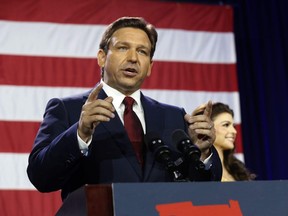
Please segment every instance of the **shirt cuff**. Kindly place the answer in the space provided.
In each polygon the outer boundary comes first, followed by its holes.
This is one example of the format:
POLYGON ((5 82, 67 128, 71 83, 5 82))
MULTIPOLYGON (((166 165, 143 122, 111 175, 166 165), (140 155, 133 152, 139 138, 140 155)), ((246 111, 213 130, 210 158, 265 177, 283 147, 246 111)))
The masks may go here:
POLYGON ((212 165, 212 159, 211 158, 213 154, 212 152, 203 162, 205 166, 205 170, 209 170, 212 165))
POLYGON ((87 143, 81 139, 81 138, 78 133, 77 131, 77 137, 79 148, 82 154, 86 156, 88 155, 88 148, 92 141, 92 136, 87 143))

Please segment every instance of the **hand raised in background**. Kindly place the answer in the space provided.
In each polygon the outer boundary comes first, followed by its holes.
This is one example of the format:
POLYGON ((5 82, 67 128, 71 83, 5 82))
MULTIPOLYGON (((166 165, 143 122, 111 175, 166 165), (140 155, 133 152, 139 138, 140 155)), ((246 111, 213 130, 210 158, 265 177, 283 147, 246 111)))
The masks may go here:
POLYGON ((186 113, 185 117, 184 117, 189 126, 188 131, 190 137, 193 143, 198 146, 201 151, 201 159, 202 161, 207 158, 210 154, 210 149, 212 146, 214 142, 216 137, 215 134, 214 124, 210 117, 211 117, 212 109, 212 101, 208 101, 208 103, 206 104, 201 105, 194 110, 191 115, 186 113))

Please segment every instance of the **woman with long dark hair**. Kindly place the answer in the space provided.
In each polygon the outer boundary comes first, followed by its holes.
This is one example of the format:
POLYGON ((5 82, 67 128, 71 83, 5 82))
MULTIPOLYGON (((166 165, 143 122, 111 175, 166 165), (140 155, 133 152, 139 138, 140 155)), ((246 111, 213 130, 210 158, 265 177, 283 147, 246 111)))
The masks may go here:
MULTIPOLYGON (((232 181, 255 180, 256 175, 250 172, 242 161, 236 158, 234 154, 235 152, 235 141, 237 132, 234 126, 234 113, 232 109, 226 104, 218 102, 213 104, 212 108, 211 119, 213 121, 215 130, 216 137, 214 145, 217 150, 222 163, 223 172, 221 181, 232 181)), ((205 105, 202 105, 194 111, 194 115, 202 114, 205 108, 205 105)))

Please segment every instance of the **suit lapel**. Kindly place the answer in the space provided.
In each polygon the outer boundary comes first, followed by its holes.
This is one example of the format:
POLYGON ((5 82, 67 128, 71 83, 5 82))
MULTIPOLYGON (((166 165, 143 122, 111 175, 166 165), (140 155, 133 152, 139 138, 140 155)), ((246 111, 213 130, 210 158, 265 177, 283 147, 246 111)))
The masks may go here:
MULTIPOLYGON (((157 104, 159 103, 141 94, 141 100, 144 111, 146 127, 146 134, 150 132, 155 132, 159 133, 160 136, 163 129, 163 122, 164 116, 163 118, 164 113, 162 108, 157 104)), ((146 151, 145 163, 144 178, 143 180, 146 181, 148 180, 151 173, 153 167, 155 163, 155 159, 153 154, 148 148, 146 151)))
MULTIPOLYGON (((136 155, 134 152, 133 148, 126 131, 116 111, 115 113, 115 118, 112 119, 108 122, 103 122, 101 123, 104 127, 110 134, 111 136, 114 140, 116 144, 120 149, 123 154, 135 171, 141 180, 142 178, 142 169, 139 163, 138 162, 136 155), (133 154, 133 157, 131 157, 131 154, 133 154)), ((106 93, 102 90, 101 90, 98 96, 99 99, 104 99, 107 97, 106 93)))
MULTIPOLYGON (((123 154, 135 171, 141 180, 143 177, 143 182, 148 180, 155 162, 154 154, 147 149, 146 149, 144 173, 144 176, 143 176, 141 167, 138 162, 135 154, 134 153, 132 145, 130 141, 123 125, 116 111, 115 117, 108 122, 103 122, 101 123, 108 132, 110 133, 116 144, 124 154, 123 154), (132 158, 129 152, 133 152, 134 156, 132 158), (119 133, 122 136, 118 136, 119 133)), ((145 96, 141 93, 141 100, 144 111, 146 127, 146 133, 153 132, 158 132, 161 136, 161 132, 163 129, 163 122, 164 116, 163 107, 159 106, 157 102, 145 96)), ((101 90, 98 96, 99 99, 105 99, 107 96, 105 92, 101 90)), ((89 93, 83 97, 83 103, 87 100, 89 93)))

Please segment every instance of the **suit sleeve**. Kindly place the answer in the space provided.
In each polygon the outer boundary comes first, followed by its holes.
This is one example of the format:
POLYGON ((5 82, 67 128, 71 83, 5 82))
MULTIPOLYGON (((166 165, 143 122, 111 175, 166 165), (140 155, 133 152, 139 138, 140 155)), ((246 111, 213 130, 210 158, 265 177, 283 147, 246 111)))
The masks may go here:
POLYGON ((217 151, 213 145, 211 149, 212 151, 212 164, 210 169, 211 171, 211 180, 214 181, 221 181, 222 175, 222 164, 217 151))
POLYGON ((29 156, 27 171, 28 176, 33 185, 41 192, 46 192, 55 191, 62 188, 65 183, 78 169, 79 163, 83 157, 79 148, 77 137, 77 126, 78 122, 70 125, 68 113, 64 104, 60 99, 53 99, 48 102, 44 116, 43 122, 41 124, 35 140, 33 148, 29 156))
POLYGON ((199 169, 198 166, 197 167, 195 163, 190 163, 188 170, 189 174, 188 172, 189 180, 192 181, 219 181, 221 180, 222 172, 222 167, 220 159, 218 154, 217 151, 213 145, 211 149, 212 155, 210 159, 209 158, 210 164, 210 165, 209 169, 199 169))

